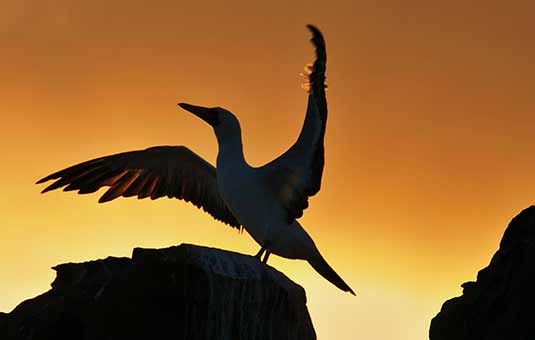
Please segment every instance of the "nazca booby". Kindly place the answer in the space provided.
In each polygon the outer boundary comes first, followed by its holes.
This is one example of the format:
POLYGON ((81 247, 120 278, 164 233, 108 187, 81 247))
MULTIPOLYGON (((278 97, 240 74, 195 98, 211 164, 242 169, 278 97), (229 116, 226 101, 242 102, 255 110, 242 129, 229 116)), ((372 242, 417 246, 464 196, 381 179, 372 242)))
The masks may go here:
POLYGON ((304 123, 297 141, 281 156, 261 167, 251 167, 244 159, 239 120, 229 111, 219 107, 209 108, 182 103, 177 105, 202 119, 213 127, 219 146, 216 168, 184 146, 159 146, 141 150, 120 153, 91 160, 66 168, 41 179, 36 183, 57 180, 41 192, 45 192, 63 187, 65 191, 78 190, 79 194, 93 193, 105 185, 110 187, 99 199, 100 204, 121 196, 156 199, 165 196, 188 201, 207 212, 216 219, 238 229, 245 228, 261 247, 256 257, 260 258, 266 252, 262 262, 266 263, 270 253, 291 259, 307 260, 316 271, 343 291, 354 292, 326 262, 310 237, 297 220, 308 206, 308 197, 319 192, 324 164, 324 138, 327 116, 325 89, 326 52, 324 39, 321 32, 314 26, 307 25, 312 34, 311 41, 315 48, 316 61, 307 67, 308 104, 304 123))

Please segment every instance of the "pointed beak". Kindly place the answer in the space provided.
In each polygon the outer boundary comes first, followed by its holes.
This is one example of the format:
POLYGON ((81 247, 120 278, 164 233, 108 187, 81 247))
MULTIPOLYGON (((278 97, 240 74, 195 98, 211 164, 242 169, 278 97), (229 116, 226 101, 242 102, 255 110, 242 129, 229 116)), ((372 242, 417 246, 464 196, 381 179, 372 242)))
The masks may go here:
POLYGON ((178 105, 183 109, 188 111, 192 113, 206 122, 212 126, 216 126, 219 122, 218 115, 217 111, 211 108, 207 108, 199 106, 192 105, 185 103, 179 103, 178 105))

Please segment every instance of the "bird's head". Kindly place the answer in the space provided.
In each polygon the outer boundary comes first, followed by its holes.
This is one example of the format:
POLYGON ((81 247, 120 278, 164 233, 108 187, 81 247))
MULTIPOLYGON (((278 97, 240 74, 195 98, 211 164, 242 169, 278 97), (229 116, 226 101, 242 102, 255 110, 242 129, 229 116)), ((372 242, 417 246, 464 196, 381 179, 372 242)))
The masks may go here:
POLYGON ((220 142, 237 135, 239 136, 241 132, 239 123, 236 117, 228 110, 218 107, 210 108, 183 103, 177 104, 182 108, 192 113, 212 126, 218 139, 220 142))

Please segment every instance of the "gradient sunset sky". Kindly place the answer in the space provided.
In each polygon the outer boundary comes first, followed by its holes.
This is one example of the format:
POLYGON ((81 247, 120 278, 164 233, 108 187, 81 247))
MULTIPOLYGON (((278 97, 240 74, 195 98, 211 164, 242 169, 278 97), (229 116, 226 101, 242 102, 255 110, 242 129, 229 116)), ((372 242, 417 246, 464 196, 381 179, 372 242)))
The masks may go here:
POLYGON ((370 1, 137 1, 4 0, 0 8, 0 110, 2 114, 0 198, 0 311, 8 312, 23 300, 47 291, 55 273, 49 268, 62 262, 77 262, 112 256, 130 256, 133 247, 165 247, 182 243, 192 243, 254 254, 259 247, 245 232, 243 236, 187 203, 176 200, 120 199, 100 206, 97 194, 81 196, 57 191, 42 196, 35 180, 74 163, 109 154, 158 145, 186 145, 214 164, 218 146, 210 126, 176 106, 177 102, 226 107, 241 120, 246 158, 254 165, 262 165, 286 150, 299 134, 306 105, 306 93, 301 89, 299 73, 314 56, 305 24, 315 23, 325 34, 328 58, 327 72, 329 116, 326 137, 326 163, 321 193, 315 196, 301 221, 329 262, 357 294, 356 298, 335 288, 304 263, 271 256, 270 264, 307 289, 308 304, 319 339, 426 340, 430 321, 445 300, 461 293, 460 283, 475 279, 478 270, 487 265, 509 220, 521 210, 535 202, 535 22, 533 1, 370 1))

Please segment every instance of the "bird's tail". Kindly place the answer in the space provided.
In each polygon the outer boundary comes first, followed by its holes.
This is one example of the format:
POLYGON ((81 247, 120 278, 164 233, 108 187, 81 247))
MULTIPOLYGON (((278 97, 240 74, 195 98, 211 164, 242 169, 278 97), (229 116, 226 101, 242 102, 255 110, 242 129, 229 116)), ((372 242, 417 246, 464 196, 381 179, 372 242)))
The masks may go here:
POLYGON ((356 294, 353 291, 344 281, 325 260, 318 251, 317 255, 312 258, 307 260, 312 267, 322 276, 330 282, 340 289, 344 291, 349 292, 354 295, 356 294))

